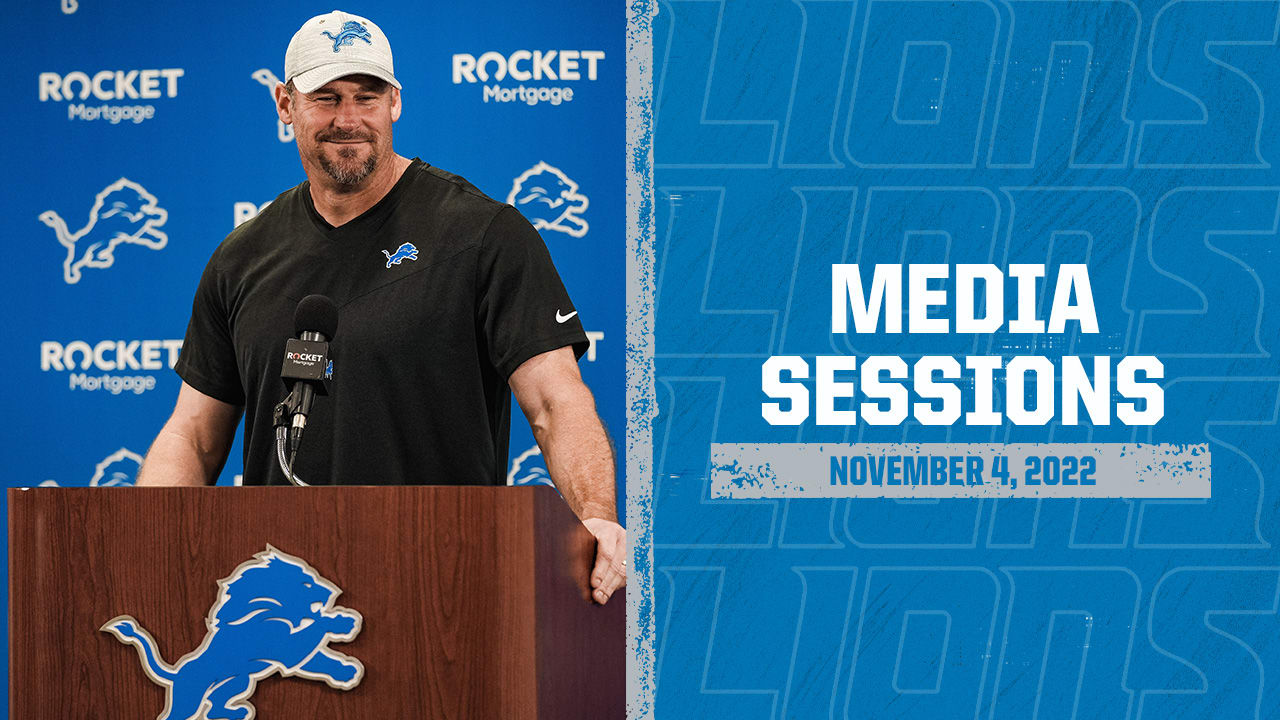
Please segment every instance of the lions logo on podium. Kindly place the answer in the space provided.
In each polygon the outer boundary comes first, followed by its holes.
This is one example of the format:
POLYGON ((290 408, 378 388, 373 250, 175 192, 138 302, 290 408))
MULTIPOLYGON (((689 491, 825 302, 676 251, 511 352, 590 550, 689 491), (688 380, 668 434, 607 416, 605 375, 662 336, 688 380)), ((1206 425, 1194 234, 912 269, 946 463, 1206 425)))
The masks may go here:
POLYGON ((303 561, 269 546, 239 567, 227 578, 219 582, 220 592, 206 619, 208 632, 199 646, 171 666, 160 657, 154 639, 133 617, 122 614, 100 628, 124 643, 136 646, 145 671, 153 681, 166 688, 166 706, 156 720, 251 720, 257 711, 249 701, 259 681, 276 673, 322 681, 336 689, 348 690, 360 684, 365 670, 359 660, 328 648, 330 641, 349 642, 361 631, 362 617, 358 612, 333 605, 341 590, 303 561))

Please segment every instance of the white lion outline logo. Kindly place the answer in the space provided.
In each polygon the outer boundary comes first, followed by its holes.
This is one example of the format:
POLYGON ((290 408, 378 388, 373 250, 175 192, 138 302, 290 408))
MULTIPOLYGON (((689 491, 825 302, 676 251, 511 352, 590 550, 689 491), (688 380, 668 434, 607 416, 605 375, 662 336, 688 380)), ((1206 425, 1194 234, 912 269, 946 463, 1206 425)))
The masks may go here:
POLYGON ((141 456, 125 448, 121 449, 110 455, 96 465, 95 473, 88 484, 94 487, 107 487, 130 486, 134 485, 143 460, 141 456))
MULTIPOLYGON (((252 72, 251 77, 266 87, 274 108, 275 102, 274 88, 282 82, 269 68, 262 68, 252 72)), ((277 117, 277 137, 280 142, 285 143, 292 142, 294 137, 292 126, 286 124, 277 117)))
POLYGON ((577 239, 585 236, 589 228, 588 222, 580 215, 589 207, 589 199, 578 192, 580 186, 557 168, 541 161, 517 177, 506 199, 507 203, 516 207, 538 230, 547 229, 565 233, 577 239))
POLYGON ((68 249, 64 264, 64 279, 70 285, 80 281, 82 267, 107 268, 114 264, 114 249, 122 243, 138 244, 153 250, 164 249, 169 237, 158 228, 167 222, 167 211, 157 206, 157 199, 142 186, 122 177, 99 192, 89 213, 89 222, 81 229, 73 233, 69 231, 64 220, 53 209, 41 213, 37 219, 54 230, 59 242, 68 249))
MULTIPOLYGON (((134 485, 143 460, 142 456, 123 447, 109 455, 96 465, 94 474, 87 484, 91 487, 121 487, 134 485)), ((59 487, 59 482, 50 479, 42 482, 40 487, 59 487)))
POLYGON ((553 485, 539 446, 535 445, 519 455, 513 461, 507 477, 507 485, 511 486, 524 485, 553 485))

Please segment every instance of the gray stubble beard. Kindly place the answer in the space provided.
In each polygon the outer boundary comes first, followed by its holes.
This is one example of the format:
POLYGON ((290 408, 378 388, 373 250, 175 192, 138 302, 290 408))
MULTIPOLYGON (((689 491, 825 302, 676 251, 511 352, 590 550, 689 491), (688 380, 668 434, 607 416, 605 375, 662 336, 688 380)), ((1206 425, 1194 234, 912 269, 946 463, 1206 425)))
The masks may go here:
POLYGON ((342 185, 353 186, 361 183, 375 171, 378 160, 376 153, 371 154, 361 167, 354 171, 349 171, 329 161, 324 153, 320 153, 318 159, 322 169, 336 182, 342 185))

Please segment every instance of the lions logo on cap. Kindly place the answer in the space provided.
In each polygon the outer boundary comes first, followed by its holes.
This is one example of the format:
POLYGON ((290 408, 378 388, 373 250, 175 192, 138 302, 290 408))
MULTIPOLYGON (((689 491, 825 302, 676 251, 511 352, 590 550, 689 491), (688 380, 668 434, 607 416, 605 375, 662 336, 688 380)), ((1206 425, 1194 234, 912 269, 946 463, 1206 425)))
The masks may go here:
POLYGON ((355 40, 359 39, 364 41, 368 44, 372 44, 370 32, 360 23, 356 21, 346 21, 337 36, 325 31, 321 33, 334 41, 333 46, 333 52, 337 54, 342 46, 353 45, 355 40))
POLYGON ((100 628, 122 642, 136 647, 148 677, 166 688, 166 704, 158 720, 251 720, 257 711, 249 701, 259 681, 275 673, 322 681, 336 689, 348 690, 359 684, 365 671, 359 660, 328 648, 330 641, 351 642, 361 630, 362 620, 360 613, 332 604, 342 590, 316 573, 306 562, 269 546, 219 582, 220 592, 205 621, 208 631, 201 645, 171 666, 160 657, 155 641, 132 616, 120 615, 100 628))

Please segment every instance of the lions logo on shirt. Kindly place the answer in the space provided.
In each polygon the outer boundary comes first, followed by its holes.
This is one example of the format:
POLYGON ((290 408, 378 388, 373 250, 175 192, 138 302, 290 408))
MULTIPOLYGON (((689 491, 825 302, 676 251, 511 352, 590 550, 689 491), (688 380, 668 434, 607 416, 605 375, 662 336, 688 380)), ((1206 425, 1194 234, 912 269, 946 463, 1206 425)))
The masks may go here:
POLYGON ((55 232, 58 242, 67 248, 67 256, 64 262, 64 279, 69 284, 76 284, 81 278, 81 269, 85 267, 108 268, 115 262, 114 250, 122 243, 136 244, 154 250, 163 249, 167 243, 167 235, 158 229, 167 222, 167 211, 157 206, 157 198, 140 185, 122 177, 98 193, 90 210, 88 224, 72 233, 57 212, 49 210, 40 214, 37 218, 55 232))
POLYGON ((398 265, 405 260, 415 261, 418 257, 418 249, 411 243, 404 243, 393 253, 386 250, 381 250, 386 259, 386 268, 390 268, 394 265, 398 265))
POLYGON ((540 162, 516 177, 505 202, 516 207, 539 230, 547 229, 565 233, 576 238, 584 237, 589 228, 588 222, 580 216, 588 207, 590 199, 578 193, 579 186, 560 170, 544 162, 540 162))
POLYGON ((359 684, 365 671, 359 660, 328 648, 330 641, 351 642, 362 629, 361 614, 332 604, 341 591, 302 560, 269 546, 219 582, 220 593, 205 621, 208 631, 201 645, 171 666, 162 659, 152 636, 131 615, 121 615, 107 622, 101 630, 136 648, 147 676, 166 689, 166 703, 158 720, 251 720, 257 711, 249 701, 259 681, 275 673, 322 681, 336 689, 348 690, 359 684))

